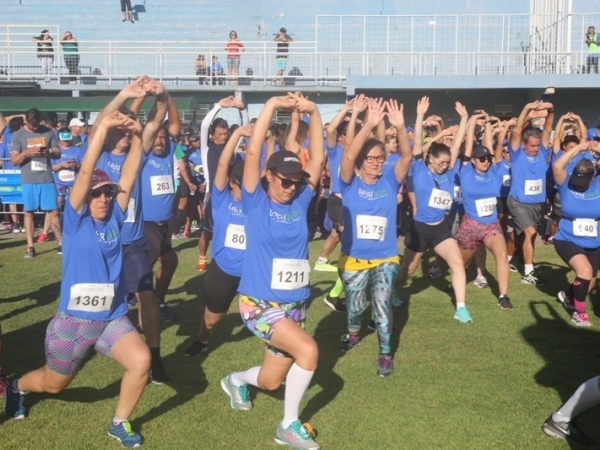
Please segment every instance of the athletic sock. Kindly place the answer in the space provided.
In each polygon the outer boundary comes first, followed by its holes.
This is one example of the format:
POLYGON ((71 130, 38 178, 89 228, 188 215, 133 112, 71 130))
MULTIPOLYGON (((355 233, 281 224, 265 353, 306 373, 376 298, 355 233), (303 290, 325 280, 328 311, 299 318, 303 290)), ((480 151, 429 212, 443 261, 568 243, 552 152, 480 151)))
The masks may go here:
POLYGON ((128 420, 126 419, 120 418, 116 416, 114 416, 112 420, 113 424, 113 425, 117 426, 126 421, 128 420))
POLYGON ((236 372, 232 373, 231 377, 231 381, 234 385, 238 387, 242 385, 247 384, 258 387, 258 380, 257 382, 259 371, 260 373, 261 366, 256 366, 242 372, 236 372))
POLYGON ((149 349, 151 354, 151 361, 154 361, 161 358, 160 353, 160 347, 155 347, 157 348, 151 348, 149 349))
POLYGON ((328 262, 328 259, 324 257, 319 256, 317 262, 317 264, 324 264, 328 262))
POLYGON ((294 421, 298 420, 300 404, 315 372, 303 369, 294 362, 288 372, 286 379, 284 406, 284 417, 282 421, 282 427, 285 428, 289 427, 294 421))
POLYGON ((525 275, 529 275, 534 270, 533 265, 534 264, 525 264, 524 267, 524 273, 525 275))
POLYGON ((583 412, 599 404, 600 404, 600 389, 598 388, 598 384, 600 377, 596 376, 583 383, 559 410, 552 415, 552 419, 559 424, 570 422, 583 412))
POLYGON ((339 297, 343 292, 343 284, 341 280, 342 279, 338 277, 335 284, 329 293, 329 296, 335 298, 339 297))

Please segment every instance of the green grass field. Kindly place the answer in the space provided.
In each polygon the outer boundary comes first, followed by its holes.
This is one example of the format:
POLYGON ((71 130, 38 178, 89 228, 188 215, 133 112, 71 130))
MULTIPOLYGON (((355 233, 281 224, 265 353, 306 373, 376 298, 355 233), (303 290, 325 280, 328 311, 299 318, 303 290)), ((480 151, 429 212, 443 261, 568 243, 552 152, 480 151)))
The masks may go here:
MULTIPOLYGON (((569 274, 552 247, 538 244, 535 262, 550 285, 539 288, 521 283, 518 274, 511 274, 510 296, 516 309, 506 313, 496 305, 494 276, 488 275, 492 290, 468 286, 467 302, 475 323, 462 324, 453 319, 453 304, 447 288, 449 277, 429 281, 419 273, 409 281, 403 297, 407 304, 395 310, 395 374, 385 379, 376 376, 377 334, 367 331, 365 318, 362 344, 343 357, 338 350, 339 339, 345 331, 345 314, 331 312, 321 300, 333 284, 335 274, 312 272, 313 303, 309 309, 307 331, 316 337, 320 350, 319 366, 302 407, 301 420, 312 422, 323 449, 539 449, 568 448, 568 444, 547 437, 541 430, 542 422, 584 381, 600 372, 600 300, 588 308, 595 328, 581 330, 571 325, 565 312, 555 300, 555 293, 566 284, 569 274)), ((148 449, 277 449, 272 439, 283 410, 283 388, 271 393, 251 390, 255 408, 251 412, 233 411, 218 382, 229 372, 260 364, 264 345, 243 328, 236 302, 211 342, 210 353, 198 359, 181 356, 196 333, 203 308, 202 276, 195 271, 197 239, 175 241, 181 260, 167 299, 179 321, 163 325, 162 352, 171 383, 162 387, 149 384, 132 418, 134 428, 143 434, 148 449)), ((103 357, 93 355, 67 390, 57 396, 28 394, 29 418, 17 422, 0 415, 0 449, 119 448, 106 434, 119 388, 121 367, 103 357)), ((21 375, 44 364, 44 334, 47 323, 55 311, 61 276, 60 257, 55 252, 56 242, 37 245, 38 257, 24 260, 24 239, 0 239, 0 321, 4 332, 2 366, 7 376, 21 375)), ((581 417, 581 427, 600 443, 600 414, 597 409, 581 417)), ((323 241, 310 243, 313 264, 323 241)), ((488 267, 493 275, 493 259, 488 255, 488 267)), ((136 322, 137 310, 132 310, 129 316, 136 322)))

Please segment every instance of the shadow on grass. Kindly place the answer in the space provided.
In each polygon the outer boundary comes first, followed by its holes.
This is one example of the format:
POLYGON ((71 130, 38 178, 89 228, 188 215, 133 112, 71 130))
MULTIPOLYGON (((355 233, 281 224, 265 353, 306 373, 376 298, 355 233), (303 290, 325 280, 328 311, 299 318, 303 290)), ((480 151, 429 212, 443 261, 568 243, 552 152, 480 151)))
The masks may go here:
POLYGON ((12 297, 5 298, 1 299, 3 303, 9 303, 20 302, 27 299, 31 299, 35 300, 35 303, 24 307, 13 309, 8 313, 0 317, 0 321, 8 319, 27 312, 38 307, 47 305, 54 302, 58 299, 60 291, 60 281, 51 283, 39 288, 38 290, 12 297))
MULTIPOLYGON (((597 361, 600 356, 600 351, 598 344, 600 337, 600 332, 587 328, 577 328, 569 323, 569 314, 560 307, 556 307, 544 301, 529 302, 530 311, 536 322, 521 331, 523 337, 530 346, 543 358, 545 363, 544 367, 535 374, 535 379, 538 385, 552 388, 557 391, 563 404, 584 381, 598 375, 598 368, 597 361)), ((600 410, 596 409, 582 414, 579 424, 583 430, 598 442, 600 442, 600 430, 597 426, 600 416, 600 410)), ((549 414, 558 409, 561 405, 557 404, 553 411, 544 411, 540 417, 540 427, 549 414)), ((572 444, 572 449, 581 447, 572 444)))

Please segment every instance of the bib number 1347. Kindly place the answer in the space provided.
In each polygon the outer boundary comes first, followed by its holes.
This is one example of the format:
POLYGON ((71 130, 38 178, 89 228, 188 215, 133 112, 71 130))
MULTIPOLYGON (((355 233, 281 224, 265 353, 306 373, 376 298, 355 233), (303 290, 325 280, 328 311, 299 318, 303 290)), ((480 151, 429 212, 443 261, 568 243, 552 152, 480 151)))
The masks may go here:
POLYGON ((294 290, 308 286, 309 282, 310 266, 308 260, 294 259, 283 259, 275 258, 273 261, 271 284, 271 289, 290 290, 294 290))

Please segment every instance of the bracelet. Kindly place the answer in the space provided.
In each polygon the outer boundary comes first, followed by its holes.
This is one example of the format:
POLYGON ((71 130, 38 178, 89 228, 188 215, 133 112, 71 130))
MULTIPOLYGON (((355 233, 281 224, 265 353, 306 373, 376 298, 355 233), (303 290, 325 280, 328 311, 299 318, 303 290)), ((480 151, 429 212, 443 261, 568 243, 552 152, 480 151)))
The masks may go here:
POLYGON ((550 113, 554 113, 554 108, 550 109, 548 109, 547 112, 550 113))

